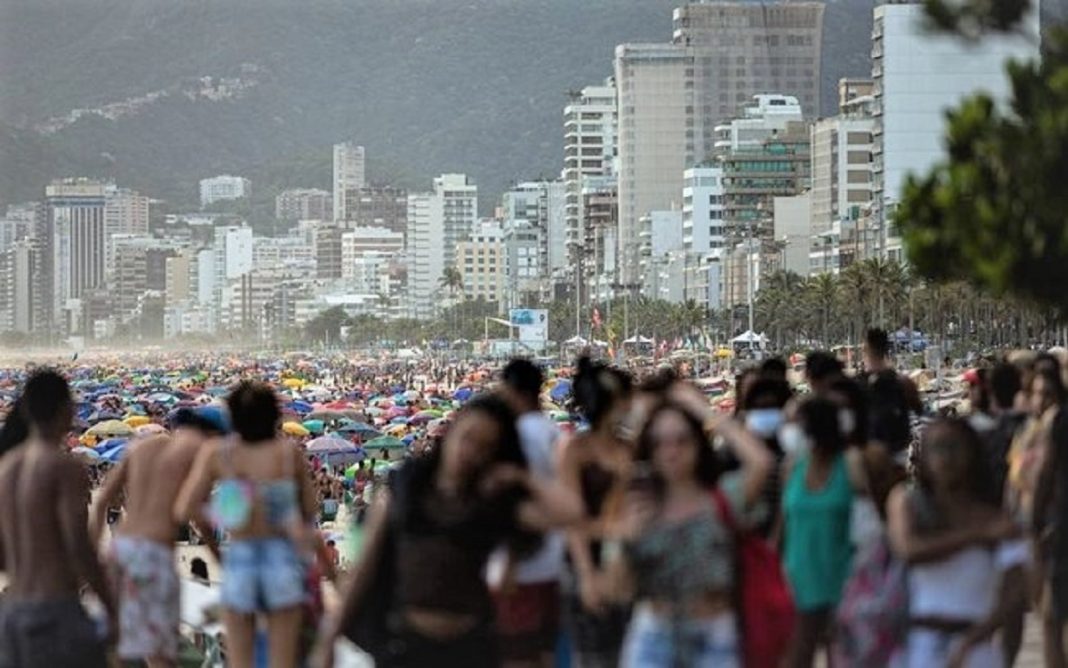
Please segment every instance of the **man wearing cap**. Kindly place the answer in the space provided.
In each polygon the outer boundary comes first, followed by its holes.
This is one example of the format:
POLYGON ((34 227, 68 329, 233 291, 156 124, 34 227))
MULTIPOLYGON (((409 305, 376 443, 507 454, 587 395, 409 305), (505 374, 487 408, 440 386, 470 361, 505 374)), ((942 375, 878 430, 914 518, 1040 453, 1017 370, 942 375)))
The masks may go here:
MULTIPOLYGON (((124 661, 143 661, 152 668, 176 665, 179 643, 179 604, 180 586, 175 567, 173 548, 179 527, 175 524, 173 508, 178 494, 204 441, 228 432, 228 419, 222 407, 210 405, 191 410, 181 409, 171 421, 172 434, 155 436, 134 443, 121 463, 109 475, 93 505, 90 521, 90 530, 94 543, 98 544, 107 510, 124 496, 125 515, 118 525, 107 552, 113 585, 119 598, 119 657, 124 661)), ((204 531, 210 549, 217 554, 212 532, 204 531)))

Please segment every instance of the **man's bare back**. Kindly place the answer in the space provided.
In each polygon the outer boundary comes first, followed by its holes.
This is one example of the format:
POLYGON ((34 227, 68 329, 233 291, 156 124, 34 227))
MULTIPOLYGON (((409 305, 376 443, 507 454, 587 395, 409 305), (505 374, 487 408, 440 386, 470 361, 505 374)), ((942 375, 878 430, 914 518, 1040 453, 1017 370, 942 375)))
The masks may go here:
POLYGON ((125 489, 125 515, 116 529, 116 534, 150 540, 169 547, 174 543, 178 527, 174 519, 175 500, 196 458, 202 437, 192 430, 181 430, 173 436, 161 435, 138 442, 128 452, 125 460, 106 482, 97 501, 98 505, 94 513, 94 534, 98 533, 103 516, 108 507, 115 503, 125 489))
POLYGON ((87 532, 88 476, 83 466, 70 456, 48 445, 31 440, 5 456, 0 464, 0 539, 2 543, 3 569, 8 577, 8 596, 18 600, 37 601, 78 597, 82 579, 94 577, 93 564, 99 573, 99 564, 89 541, 87 532))

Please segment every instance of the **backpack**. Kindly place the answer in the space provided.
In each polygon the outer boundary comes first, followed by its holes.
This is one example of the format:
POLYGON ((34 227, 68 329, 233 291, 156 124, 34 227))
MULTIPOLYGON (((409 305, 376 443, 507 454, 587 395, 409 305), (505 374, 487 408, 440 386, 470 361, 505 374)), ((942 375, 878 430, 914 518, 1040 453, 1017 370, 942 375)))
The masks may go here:
POLYGON ((713 498, 722 521, 734 533, 736 544, 735 566, 736 574, 736 594, 743 663, 746 668, 777 668, 786 654, 794 629, 796 614, 791 593, 777 554, 770 544, 756 534, 740 529, 721 490, 717 489, 713 491, 713 498))
POLYGON ((905 645, 909 624, 908 601, 905 565, 894 556, 890 549, 885 536, 881 536, 857 554, 836 613, 836 630, 834 648, 835 664, 849 666, 891 666, 892 659, 905 645))

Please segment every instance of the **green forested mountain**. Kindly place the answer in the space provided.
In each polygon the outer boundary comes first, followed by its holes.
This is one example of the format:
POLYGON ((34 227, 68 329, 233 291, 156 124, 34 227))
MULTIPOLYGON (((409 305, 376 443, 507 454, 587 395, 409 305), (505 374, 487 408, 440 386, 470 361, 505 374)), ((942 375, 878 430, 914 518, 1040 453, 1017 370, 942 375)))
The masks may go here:
MULTIPOLYGON (((663 41, 670 38, 673 0, 0 0, 0 203, 39 197, 49 177, 76 174, 107 176, 183 207, 195 202, 197 178, 227 172, 249 175, 258 200, 290 185, 330 187, 330 144, 350 138, 367 146, 371 178, 424 188, 434 174, 449 170, 471 173, 482 188, 484 211, 501 190, 515 180, 558 174, 562 161, 561 114, 568 90, 599 81, 611 73, 614 45, 626 41, 663 41), (110 118, 90 114, 74 119, 75 109, 102 109, 110 118)), ((831 0, 828 4, 823 61, 825 110, 833 110, 837 78, 867 75, 872 0, 831 0)))

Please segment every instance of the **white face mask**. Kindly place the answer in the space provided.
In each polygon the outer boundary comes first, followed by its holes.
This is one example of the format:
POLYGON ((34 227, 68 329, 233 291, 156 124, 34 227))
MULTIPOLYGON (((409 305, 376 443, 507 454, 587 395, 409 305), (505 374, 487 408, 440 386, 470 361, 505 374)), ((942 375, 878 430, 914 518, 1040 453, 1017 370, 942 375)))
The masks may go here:
POLYGON ((798 423, 786 423, 781 426, 778 431, 778 441, 784 452, 789 455, 794 455, 807 452, 811 449, 811 440, 798 423))
POLYGON ((760 438, 767 439, 775 435, 782 424, 783 420, 782 410, 771 408, 769 409, 755 409, 747 411, 746 416, 746 426, 749 431, 760 438))
POLYGON ((853 410, 844 408, 839 410, 838 415, 839 429, 847 438, 851 436, 856 428, 856 418, 853 410))

